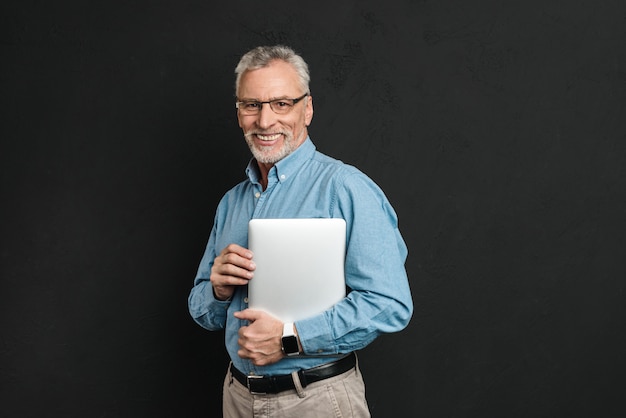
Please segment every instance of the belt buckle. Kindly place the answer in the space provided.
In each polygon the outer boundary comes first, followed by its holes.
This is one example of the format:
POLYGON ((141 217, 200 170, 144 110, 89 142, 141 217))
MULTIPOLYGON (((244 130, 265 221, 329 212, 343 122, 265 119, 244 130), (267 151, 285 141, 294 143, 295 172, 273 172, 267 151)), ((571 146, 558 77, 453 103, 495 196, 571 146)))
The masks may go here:
POLYGON ((250 393, 253 394, 264 394, 268 392, 255 390, 253 386, 255 381, 260 382, 264 377, 265 376, 253 375, 248 375, 246 380, 247 382, 247 387, 250 393))

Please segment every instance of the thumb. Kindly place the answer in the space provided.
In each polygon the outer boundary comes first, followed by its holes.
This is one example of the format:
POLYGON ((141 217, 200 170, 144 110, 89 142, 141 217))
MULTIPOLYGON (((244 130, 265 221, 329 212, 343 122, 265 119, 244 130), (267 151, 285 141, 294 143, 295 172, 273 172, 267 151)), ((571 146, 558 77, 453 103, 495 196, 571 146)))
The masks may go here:
POLYGON ((251 309, 244 309, 246 310, 235 312, 233 314, 237 319, 250 321, 252 322, 260 318, 262 314, 262 312, 257 310, 251 309))

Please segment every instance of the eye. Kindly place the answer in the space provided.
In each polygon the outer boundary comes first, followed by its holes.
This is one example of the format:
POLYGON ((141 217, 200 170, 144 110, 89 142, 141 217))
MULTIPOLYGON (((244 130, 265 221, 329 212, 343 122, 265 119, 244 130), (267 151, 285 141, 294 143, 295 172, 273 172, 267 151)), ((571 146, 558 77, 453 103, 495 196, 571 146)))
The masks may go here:
POLYGON ((261 106, 262 105, 258 102, 251 101, 249 102, 243 102, 243 105, 242 105, 245 110, 256 110, 260 108, 261 106))
POLYGON ((293 105, 289 101, 283 100, 277 100, 273 102, 274 107, 281 108, 287 108, 293 105))

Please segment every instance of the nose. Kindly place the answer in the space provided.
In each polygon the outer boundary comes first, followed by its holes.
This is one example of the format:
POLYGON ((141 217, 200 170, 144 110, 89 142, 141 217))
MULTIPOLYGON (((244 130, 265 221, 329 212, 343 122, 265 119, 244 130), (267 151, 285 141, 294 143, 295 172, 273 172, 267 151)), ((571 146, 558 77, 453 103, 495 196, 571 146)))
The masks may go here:
POLYGON ((276 120, 276 115, 268 103, 263 103, 263 104, 259 112, 257 122, 260 128, 264 129, 268 128, 274 124, 276 120))

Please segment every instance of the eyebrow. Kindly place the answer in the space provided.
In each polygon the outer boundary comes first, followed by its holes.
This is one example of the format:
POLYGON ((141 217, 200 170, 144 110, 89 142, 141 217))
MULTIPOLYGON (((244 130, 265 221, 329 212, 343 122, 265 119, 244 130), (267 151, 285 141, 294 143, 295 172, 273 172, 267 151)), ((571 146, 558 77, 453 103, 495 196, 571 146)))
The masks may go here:
MULTIPOLYGON (((284 96, 273 97, 266 101, 268 101, 280 100, 285 99, 292 99, 294 98, 286 95, 282 95, 284 96)), ((255 98, 240 98, 237 100, 242 101, 247 101, 262 102, 266 102, 263 100, 262 100, 255 98)))

